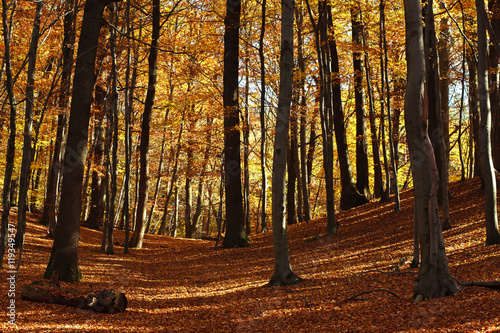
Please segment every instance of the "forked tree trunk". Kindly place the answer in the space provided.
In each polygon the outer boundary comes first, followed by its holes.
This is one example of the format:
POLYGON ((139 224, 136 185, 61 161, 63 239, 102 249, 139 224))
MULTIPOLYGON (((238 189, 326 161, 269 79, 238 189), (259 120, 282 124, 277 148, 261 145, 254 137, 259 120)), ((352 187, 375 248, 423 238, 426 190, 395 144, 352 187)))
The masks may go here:
POLYGON ((458 288, 449 270, 437 207, 437 169, 431 144, 427 134, 427 103, 426 90, 424 85, 426 72, 422 21, 420 0, 404 0, 406 31, 408 79, 405 100, 405 122, 414 184, 415 206, 415 215, 421 251, 421 263, 418 276, 414 286, 414 302, 444 296, 457 292, 458 288))
POLYGON ((272 193, 272 211, 273 233, 274 265, 274 273, 268 285, 275 286, 287 285, 299 282, 300 278, 292 271, 289 258, 289 253, 285 213, 285 190, 286 168, 288 141, 289 120, 291 103, 293 78, 293 0, 282 0, 282 10, 280 74, 280 86, 276 124, 274 153, 273 160, 272 193))

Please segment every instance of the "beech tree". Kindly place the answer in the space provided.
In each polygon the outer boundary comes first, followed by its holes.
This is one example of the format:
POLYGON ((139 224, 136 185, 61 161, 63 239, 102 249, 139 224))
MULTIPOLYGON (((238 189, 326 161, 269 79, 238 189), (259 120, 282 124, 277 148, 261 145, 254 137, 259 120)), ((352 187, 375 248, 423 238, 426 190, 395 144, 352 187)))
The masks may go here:
MULTIPOLYGON (((405 20, 406 24, 407 66, 407 85, 404 112, 411 166, 414 181, 415 205, 415 212, 414 216, 421 252, 421 263, 417 279, 414 286, 414 301, 417 302, 431 298, 445 296, 457 292, 458 288, 449 271, 437 205, 438 173, 433 151, 427 132, 428 90, 425 86, 426 71, 422 20, 421 15, 421 4, 419 0, 404 0, 405 20)), ((431 1, 428 6, 433 6, 431 1)))
POLYGON ((290 263, 286 223, 285 204, 285 190, 286 168, 288 144, 288 134, 293 82, 293 0, 282 0, 281 41, 280 74, 280 86, 278 102, 273 161, 272 190, 272 214, 273 236, 274 262, 274 272, 269 284, 273 286, 287 285, 299 282, 300 278, 292 271, 290 263))
POLYGON ((59 215, 59 222, 55 232, 55 236, 50 258, 45 273, 45 278, 52 278, 54 273, 58 280, 72 282, 79 281, 82 276, 78 264, 78 246, 80 226, 81 199, 83 176, 87 151, 88 130, 92 100, 92 95, 95 77, 94 71, 99 35, 101 28, 104 8, 114 0, 88 0, 85 5, 77 56, 73 86, 73 92, 69 120, 68 138, 64 156, 64 166, 59 215))
POLYGON ((486 28, 486 23, 488 19, 485 8, 484 1, 480 0, 476 0, 477 14, 478 48, 478 88, 481 118, 479 136, 480 134, 480 144, 482 168, 482 176, 485 194, 485 209, 486 231, 486 245, 500 244, 500 235, 498 223, 497 204, 497 186, 492 157, 491 128, 492 118, 488 90, 488 82, 487 78, 488 64, 486 28))
POLYGON ((142 245, 146 228, 146 210, 148 197, 149 183, 149 163, 148 158, 149 154, 150 128, 151 114, 152 114, 156 90, 158 46, 160 33, 160 0, 153 0, 152 19, 153 24, 152 37, 149 59, 149 68, 148 89, 146 97, 143 115, 141 132, 140 153, 140 169, 139 194, 136 221, 136 227, 129 244, 131 247, 142 248, 142 245))
POLYGON ((224 248, 241 247, 248 246, 248 238, 246 234, 244 217, 242 205, 243 201, 241 183, 240 131, 239 126, 239 122, 240 112, 238 104, 239 39, 241 0, 228 0, 225 20, 224 47, 223 101, 224 113, 224 170, 226 202, 226 222, 227 220, 226 233, 222 245, 224 248))

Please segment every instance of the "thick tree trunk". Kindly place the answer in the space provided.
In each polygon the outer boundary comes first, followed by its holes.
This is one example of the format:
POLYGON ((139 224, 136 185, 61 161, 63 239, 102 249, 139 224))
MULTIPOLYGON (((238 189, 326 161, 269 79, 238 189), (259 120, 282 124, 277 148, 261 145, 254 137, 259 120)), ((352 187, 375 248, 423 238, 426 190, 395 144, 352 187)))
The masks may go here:
POLYGON ((285 187, 289 121, 293 80, 293 0, 282 0, 282 25, 280 69, 280 86, 276 124, 274 153, 273 160, 272 193, 272 211, 273 233, 274 265, 274 273, 268 285, 275 286, 287 285, 299 282, 300 278, 292 271, 289 258, 289 253, 285 214, 285 187))
POLYGON ((486 234, 486 245, 500 244, 500 235, 498 223, 497 204, 497 191, 496 180, 492 157, 491 132, 491 126, 492 118, 488 90, 488 80, 487 78, 488 64, 486 26, 487 16, 484 5, 484 1, 480 0, 476 0, 477 14, 478 48, 478 87, 481 117, 480 130, 479 134, 482 169, 482 176, 485 193, 485 212, 486 234))
POLYGON ((243 214, 241 178, 240 137, 239 120, 240 112, 238 102, 238 82, 239 60, 239 37, 241 0, 228 0, 225 22, 224 47, 224 72, 223 76, 224 86, 223 96, 224 116, 224 160, 226 203, 226 212, 227 230, 222 244, 223 248, 243 247, 248 245, 249 240, 245 231, 245 223, 243 214))
POLYGON ((405 122, 407 133, 407 140, 410 152, 411 168, 414 181, 415 203, 415 217, 420 243, 421 255, 422 259, 418 276, 414 286, 414 298, 415 302, 431 298, 445 296, 457 292, 458 288, 449 271, 437 208, 437 197, 436 199, 438 174, 433 152, 427 133, 427 103, 426 90, 424 85, 426 72, 422 21, 421 12, 421 4, 419 0, 404 0, 404 6, 405 10, 408 78, 405 100, 405 122))
POLYGON ((51 255, 45 273, 45 278, 51 278, 55 272, 60 280, 70 282, 79 281, 82 276, 78 264, 78 246, 80 226, 81 197, 84 168, 87 151, 88 130, 95 74, 94 75, 96 54, 104 9, 112 0, 88 0, 85 5, 84 14, 79 44, 73 87, 74 87, 69 120, 68 138, 64 158, 64 168, 59 217, 60 221, 56 229, 51 255))

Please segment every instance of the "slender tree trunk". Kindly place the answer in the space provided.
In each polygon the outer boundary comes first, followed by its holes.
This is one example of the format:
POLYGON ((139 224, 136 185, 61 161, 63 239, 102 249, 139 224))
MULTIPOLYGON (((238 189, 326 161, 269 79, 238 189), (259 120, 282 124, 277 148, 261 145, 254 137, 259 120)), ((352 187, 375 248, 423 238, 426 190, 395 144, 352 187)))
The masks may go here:
POLYGON ((249 140, 250 130, 249 107, 249 96, 250 92, 249 73, 249 63, 250 61, 248 53, 248 47, 245 48, 246 53, 245 62, 245 78, 246 76, 245 85, 245 105, 243 119, 243 143, 244 149, 243 156, 244 172, 243 179, 244 177, 243 190, 244 218, 245 222, 246 234, 249 235, 251 234, 250 205, 250 175, 249 164, 250 144, 249 140))
POLYGON ((62 172, 61 157, 64 144, 66 139, 67 121, 67 116, 65 111, 69 105, 69 98, 71 91, 71 77, 73 65, 73 61, 75 38, 75 12, 76 4, 75 0, 67 0, 64 6, 65 11, 64 20, 64 35, 62 45, 62 68, 60 90, 58 105, 59 109, 55 142, 52 161, 49 170, 44 207, 40 223, 48 227, 48 236, 53 237, 57 221, 58 193, 62 172))
POLYGON ((261 211, 261 231, 263 232, 267 231, 267 185, 266 162, 267 151, 266 148, 266 137, 267 131, 265 115, 266 80, 264 50, 264 39, 266 23, 266 0, 262 0, 261 11, 262 11, 261 20, 261 26, 259 42, 260 77, 261 78, 260 107, 260 128, 261 132, 260 153, 261 153, 260 157, 261 179, 262 183, 261 188, 261 200, 262 204, 261 211))
MULTIPOLYGON (((171 178, 168 192, 166 196, 164 208, 160 227, 159 232, 160 235, 165 235, 167 231, 168 204, 174 188, 177 178, 178 164, 180 152, 182 147, 181 142, 183 131, 183 124, 181 123, 177 141, 177 146, 175 155, 174 160, 174 164, 170 173, 171 174, 171 178)), ((172 236, 173 229, 171 227, 169 234, 172 236)))
POLYGON ((104 180, 105 170, 104 158, 105 154, 105 140, 103 124, 105 109, 104 105, 106 92, 100 86, 96 86, 95 91, 95 96, 94 101, 99 111, 95 119, 97 123, 95 130, 95 142, 93 152, 93 161, 92 176, 90 205, 89 213, 86 221, 85 222, 85 226, 92 229, 97 230, 103 225, 103 219, 105 206, 104 202, 105 182, 104 180))
POLYGON ((293 284, 299 282, 300 278, 292 271, 289 258, 289 253, 285 214, 285 185, 289 122, 292 92, 293 78, 293 0, 282 0, 281 52, 280 65, 280 86, 276 124, 275 143, 273 161, 272 192, 273 247, 274 251, 274 270, 273 275, 269 283, 272 286, 277 286, 293 284))
POLYGON ((81 198, 84 167, 87 153, 88 130, 94 80, 95 61, 104 8, 112 1, 108 0, 88 0, 85 5, 73 86, 74 87, 69 120, 68 139, 64 157, 65 162, 61 195, 60 214, 59 212, 60 221, 56 229, 51 255, 45 273, 45 278, 51 278, 55 273, 59 280, 72 282, 81 280, 81 275, 78 263, 78 245, 80 225, 81 198))
MULTIPOLYGON (((308 1, 307 3, 309 15, 314 28, 315 38, 315 42, 318 58, 319 73, 320 77, 319 82, 319 110, 321 121, 321 129, 323 145, 323 167, 325 174, 326 191, 327 229, 326 231, 329 236, 336 234, 338 225, 335 213, 333 169, 333 99, 332 84, 331 80, 332 74, 330 65, 331 61, 331 53, 329 49, 330 45, 328 42, 328 7, 325 1, 318 2, 319 16, 319 20, 317 26, 316 24, 308 1)), ((311 164, 307 166, 312 169, 312 160, 310 158, 311 164)), ((311 139, 310 148, 314 141, 311 139)))
POLYGON ((385 81, 381 84, 385 84, 386 89, 387 109, 388 122, 389 142, 389 149, 391 164, 393 175, 392 182, 393 180, 393 186, 388 185, 389 193, 391 193, 390 189, 393 188, 395 199, 395 206, 394 210, 396 213, 400 211, 400 199, 399 194, 398 173, 396 161, 396 151, 394 150, 394 146, 392 126, 393 125, 392 121, 391 96, 389 82, 388 65, 388 53, 387 40, 385 30, 385 0, 381 0, 382 31, 383 31, 382 35, 384 54, 384 66, 383 66, 385 73, 384 77, 385 81))
MULTIPOLYGON (((500 97, 498 73, 499 69, 498 65, 499 57, 499 50, 497 50, 495 46, 490 43, 489 62, 490 68, 491 68, 489 76, 491 85, 490 88, 490 95, 492 119, 492 147, 493 161, 495 169, 500 173, 500 97)), ((491 13, 491 24, 497 39, 500 39, 500 1, 496 0, 488 0, 488 8, 491 13)))
POLYGON ((370 197, 369 182, 368 147, 366 133, 366 117, 363 88, 363 73, 362 44, 363 26, 361 10, 359 3, 356 4, 352 3, 350 9, 351 15, 353 50, 354 87, 355 102, 356 122, 356 187, 358 191, 366 197, 370 197))
POLYGON ((15 237, 16 246, 20 246, 20 253, 18 263, 18 267, 20 263, 26 228, 26 219, 27 199, 28 195, 31 164, 33 157, 34 147, 32 147, 33 114, 34 104, 34 89, 36 62, 38 47, 38 42, 40 34, 40 20, 44 3, 39 1, 36 6, 31 41, 28 58, 28 64, 27 81, 25 97, 26 100, 23 139, 23 150, 21 166, 20 183, 19 189, 17 233, 15 237))
POLYGON ((153 198, 153 203, 151 208, 149 212, 146 227, 146 233, 150 233, 151 228, 152 218, 156 208, 159 191, 161 185, 162 173, 164 154, 166 143, 166 134, 163 134, 162 142, 161 147, 160 156, 158 164, 158 169, 157 176, 153 198))
POLYGON ((439 173, 439 180, 438 201, 442 206, 442 227, 445 230, 450 228, 449 213, 448 187, 448 173, 447 150, 445 140, 445 136, 446 129, 443 123, 440 96, 441 90, 440 85, 438 63, 437 44, 434 23, 434 13, 431 4, 432 0, 426 7, 425 26, 426 53, 428 57, 426 72, 427 72, 427 82, 429 94, 429 125, 430 139, 433 145, 437 165, 439 173))
MULTIPOLYGON (((375 115, 374 104, 373 91, 371 82, 371 78, 370 63, 369 58, 368 51, 365 51, 364 61, 366 70, 366 77, 368 97, 369 109, 369 119, 371 135, 372 149, 374 169, 374 189, 373 193, 375 198, 381 198, 383 191, 383 182, 380 155, 379 138, 378 140, 375 119, 375 115)), ((363 40, 363 45, 366 49, 366 39, 364 31, 362 32, 363 40)))
POLYGON ((437 206, 438 173, 431 144, 427 132, 427 95, 425 85, 426 72, 423 31, 420 0, 404 0, 407 50, 406 54, 408 73, 405 100, 405 122, 407 134, 407 140, 410 152, 411 168, 414 180, 415 204, 415 219, 419 236, 421 253, 421 263, 418 276, 414 286, 414 301, 417 302, 431 298, 445 296, 457 292, 458 288, 449 271, 437 206))
POLYGON ((488 81, 487 77, 488 67, 487 41, 486 32, 486 23, 488 19, 484 5, 484 1, 480 0, 476 0, 477 16, 478 46, 478 87, 481 117, 480 130, 479 134, 480 138, 480 145, 482 168, 482 176, 485 192, 485 212, 486 234, 486 245, 500 244, 500 235, 498 223, 497 204, 497 188, 492 157, 491 132, 491 126, 492 118, 488 90, 488 81))
MULTIPOLYGON (((4 54, 6 85, 7 95, 10 109, 9 122, 9 130, 10 132, 7 144, 6 161, 4 175, 4 185, 2 195, 2 208, 0 256, 0 267, 3 267, 3 259, 7 246, 9 247, 8 251, 15 255, 14 243, 7 244, 7 233, 13 233, 14 225, 9 223, 9 217, 11 205, 11 188, 10 188, 14 166, 15 152, 16 123, 17 107, 17 102, 15 98, 13 87, 14 83, 12 75, 10 46, 11 40, 11 29, 12 19, 9 23, 7 15, 9 10, 6 0, 2 0, 2 22, 3 26, 4 54)), ((11 2, 12 10, 12 14, 15 9, 15 2, 11 2)), ((14 269, 13 266, 8 268, 14 269)))
POLYGON ((238 79, 239 57, 239 38, 240 22, 241 0, 228 0, 225 21, 224 48, 223 101, 224 111, 224 142, 226 205, 226 213, 227 229, 222 246, 225 248, 242 247, 248 246, 249 239, 245 231, 245 224, 243 212, 243 202, 241 184, 240 139, 239 119, 240 111, 238 103, 238 79))
POLYGON ((304 41, 303 32, 303 5, 295 6, 297 26, 297 43, 298 63, 298 67, 300 74, 300 79, 298 80, 299 88, 298 86, 300 101, 299 109, 300 119, 300 167, 300 178, 302 193, 302 221, 311 221, 309 181, 309 175, 307 167, 307 143, 306 139, 307 113, 307 101, 305 88, 306 78, 306 68, 303 45, 304 41))
POLYGON ((149 182, 149 153, 150 121, 153 108, 156 89, 157 73, 157 61, 160 30, 160 0, 153 0, 153 15, 152 22, 153 26, 152 33, 152 39, 149 57, 149 71, 148 88, 143 115, 141 132, 140 153, 140 168, 139 193, 136 220, 136 228, 130 240, 130 246, 141 249, 146 227, 146 215, 148 198, 149 182))
POLYGON ((344 115, 342 105, 341 90, 341 86, 339 78, 340 74, 339 60, 333 27, 333 22, 331 10, 331 6, 327 5, 328 30, 329 34, 328 39, 331 65, 333 78, 332 81, 333 105, 333 118, 334 128, 337 150, 337 154, 340 167, 341 187, 341 195, 340 206, 342 210, 347 210, 351 208, 359 206, 368 202, 367 198, 357 190, 353 179, 350 159, 348 149, 346 133, 346 127, 344 123, 344 115))
MULTIPOLYGON (((109 118, 111 123, 109 127, 108 135, 113 137, 109 139, 112 145, 111 162, 109 164, 111 171, 111 181, 110 188, 111 196, 109 200, 110 204, 108 207, 107 233, 106 231, 107 245, 105 241, 104 249, 107 254, 114 254, 113 243, 113 232, 116 222, 115 205, 117 189, 118 147, 118 93, 117 89, 116 38, 116 30, 110 27, 110 39, 112 63, 111 78, 111 88, 109 114, 109 118)), ((118 22, 118 5, 113 3, 110 20, 115 22, 115 26, 118 22)))

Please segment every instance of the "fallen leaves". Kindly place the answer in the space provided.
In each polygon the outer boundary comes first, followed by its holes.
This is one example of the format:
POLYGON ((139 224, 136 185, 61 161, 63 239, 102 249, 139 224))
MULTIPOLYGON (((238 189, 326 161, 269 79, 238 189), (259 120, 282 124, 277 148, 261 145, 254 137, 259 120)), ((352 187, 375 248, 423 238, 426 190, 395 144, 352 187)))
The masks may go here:
MULTIPOLYGON (((498 291, 475 287, 466 287, 453 296, 412 304, 413 286, 418 270, 409 268, 413 247, 412 222, 413 202, 412 191, 401 193, 402 212, 394 214, 392 203, 381 205, 375 202, 338 214, 341 226, 338 235, 325 238, 326 222, 321 219, 288 227, 292 268, 304 281, 292 286, 273 288, 266 286, 272 274, 272 233, 253 234, 251 247, 238 249, 213 249, 213 242, 200 240, 194 241, 147 234, 143 248, 124 255, 121 246, 116 246, 114 255, 103 254, 100 250, 101 233, 82 228, 79 255, 84 281, 77 284, 61 283, 61 287, 77 289, 84 293, 105 289, 121 290, 126 294, 129 302, 125 313, 113 315, 101 314, 63 306, 23 301, 20 297, 21 286, 41 279, 49 256, 52 242, 45 237, 45 228, 36 223, 37 216, 30 216, 24 257, 16 292, 16 329, 6 324, 7 282, 0 283, 0 331, 37 332, 69 331, 74 332, 276 332, 286 331, 305 332, 490 332, 500 329, 499 319, 500 301, 498 291), (366 291, 388 289, 399 296, 395 297, 386 292, 369 293, 347 302, 341 301, 366 291)), ((483 197, 478 179, 450 185, 452 229, 444 232, 451 273, 463 282, 499 280, 500 268, 500 246, 484 246, 485 233, 484 228, 483 197)), ((115 239, 122 243, 123 232, 115 230, 115 239)), ((2 270, 0 277, 5 282, 7 274, 2 270)))

